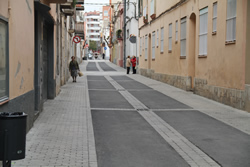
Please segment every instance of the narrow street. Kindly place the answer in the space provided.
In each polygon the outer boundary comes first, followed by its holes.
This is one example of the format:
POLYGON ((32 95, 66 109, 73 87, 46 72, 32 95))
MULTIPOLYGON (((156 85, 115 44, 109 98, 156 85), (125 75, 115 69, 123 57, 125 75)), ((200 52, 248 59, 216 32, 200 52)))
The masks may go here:
POLYGON ((98 60, 83 61, 80 67, 85 76, 78 78, 75 84, 71 79, 62 87, 59 95, 53 100, 47 100, 44 105, 44 110, 35 122, 33 128, 27 133, 26 159, 18 161, 13 161, 13 167, 138 167, 215 167, 219 166, 230 167, 250 167, 250 115, 247 113, 188 92, 131 72, 127 75, 126 70, 106 61, 98 60))

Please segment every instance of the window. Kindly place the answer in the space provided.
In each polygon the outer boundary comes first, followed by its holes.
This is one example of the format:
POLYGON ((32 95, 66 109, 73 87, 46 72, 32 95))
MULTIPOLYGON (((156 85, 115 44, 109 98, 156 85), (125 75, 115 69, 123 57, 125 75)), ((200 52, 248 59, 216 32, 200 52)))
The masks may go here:
POLYGON ((147 6, 145 6, 143 10, 143 16, 146 17, 147 15, 147 6))
POLYGON ((140 37, 140 55, 142 55, 142 37, 140 37))
MULTIPOLYGON (((142 48, 144 45, 144 37, 143 35, 142 44, 142 48)), ((144 48, 141 49, 144 50, 144 48)))
POLYGON ((153 32, 152 35, 152 59, 155 59, 155 32, 153 32))
POLYGON ((172 24, 173 23, 169 24, 169 49, 167 50, 172 51, 172 24))
POLYGON ((161 39, 160 50, 162 54, 164 50, 164 27, 162 27, 161 30, 161 39))
POLYGON ((217 31, 217 2, 213 4, 213 27, 212 31, 213 33, 217 31))
POLYGON ((180 38, 181 48, 181 56, 184 56, 185 58, 186 54, 186 17, 182 19, 181 20, 181 34, 180 38))
POLYGON ((226 42, 228 42, 235 41, 236 39, 236 9, 237 1, 235 0, 227 0, 227 18, 226 22, 227 26, 226 38, 226 42))
POLYGON ((156 45, 158 48, 159 44, 159 29, 157 29, 157 36, 156 45))
POLYGON ((207 55, 207 42, 208 26, 208 9, 207 7, 201 10, 200 11, 200 21, 199 38, 199 55, 202 56, 207 55))
POLYGON ((178 39, 178 21, 176 21, 176 25, 175 28, 176 26, 175 33, 175 40, 177 43, 178 39))
POLYGON ((146 34, 145 39, 145 60, 147 60, 148 54, 148 38, 146 34))
POLYGON ((139 0, 139 16, 141 17, 143 13, 143 0, 139 0))
POLYGON ((3 21, 2 22, 0 18, 0 61, 1 59, 0 64, 0 103, 8 99, 8 80, 7 57, 7 23, 3 21))
POLYGON ((104 12, 104 16, 108 16, 108 11, 106 9, 104 12))
POLYGON ((156 14, 155 13, 155 0, 150 0, 150 15, 156 14))

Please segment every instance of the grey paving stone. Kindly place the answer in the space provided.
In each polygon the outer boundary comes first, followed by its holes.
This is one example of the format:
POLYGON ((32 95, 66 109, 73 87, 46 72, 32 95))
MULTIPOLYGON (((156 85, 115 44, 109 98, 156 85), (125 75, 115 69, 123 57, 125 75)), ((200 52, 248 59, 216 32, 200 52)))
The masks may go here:
POLYGON ((95 62, 88 62, 88 64, 86 68, 87 71, 99 71, 99 69, 97 67, 95 62))
POLYGON ((104 71, 116 71, 116 70, 112 68, 108 65, 107 64, 106 62, 98 62, 98 64, 102 69, 104 71))
POLYGON ((136 111, 103 111, 99 110, 97 111, 92 111, 93 122, 96 142, 98 165, 101 167, 126 167, 130 166, 143 167, 163 167, 167 166, 176 167, 182 167, 189 166, 161 137, 136 111))
POLYGON ((122 108, 129 109, 133 108, 119 92, 115 91, 111 91, 93 90, 89 90, 90 104, 91 108, 122 108))

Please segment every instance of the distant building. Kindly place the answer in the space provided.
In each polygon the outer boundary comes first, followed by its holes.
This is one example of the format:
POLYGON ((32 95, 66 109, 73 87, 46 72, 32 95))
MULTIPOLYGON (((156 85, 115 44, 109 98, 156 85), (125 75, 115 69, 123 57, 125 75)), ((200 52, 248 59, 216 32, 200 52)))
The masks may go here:
POLYGON ((109 15, 111 8, 110 6, 103 6, 102 8, 101 21, 102 19, 101 24, 101 37, 102 49, 102 53, 106 54, 105 55, 105 59, 109 59, 110 55, 110 50, 108 46, 108 39, 110 35, 110 29, 109 25, 110 13, 109 15), (105 47, 106 49, 106 50, 104 49, 105 47))
POLYGON ((86 35, 86 40, 88 41, 87 43, 89 44, 89 41, 96 41, 98 46, 99 44, 100 46, 100 29, 101 31, 100 24, 100 18, 101 12, 97 11, 92 11, 94 12, 86 12, 85 15, 85 24, 86 22, 85 26, 86 26, 84 30, 86 35))
POLYGON ((111 56, 110 61, 117 65, 121 67, 125 67, 124 64, 124 49, 123 34, 124 18, 123 20, 124 14, 124 6, 122 2, 117 0, 112 0, 112 4, 113 6, 111 10, 111 18, 109 23, 111 35, 109 39, 111 48, 111 56))
POLYGON ((138 31, 139 33, 138 26, 138 5, 137 0, 129 0, 126 7, 126 34, 126 54, 125 58, 128 56, 132 57, 133 56, 134 56, 138 57, 138 53, 136 52, 140 49, 139 48, 138 42, 136 43, 131 43, 129 40, 130 37, 132 36, 136 36, 137 40, 138 41, 138 31))

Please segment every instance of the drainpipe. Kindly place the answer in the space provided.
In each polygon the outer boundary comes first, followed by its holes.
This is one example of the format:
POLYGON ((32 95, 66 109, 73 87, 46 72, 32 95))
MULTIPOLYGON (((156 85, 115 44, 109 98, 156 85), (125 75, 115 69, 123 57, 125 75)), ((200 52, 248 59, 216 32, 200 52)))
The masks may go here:
POLYGON ((124 26, 123 30, 124 44, 124 61, 123 65, 124 63, 124 68, 126 68, 126 0, 124 0, 124 13, 123 11, 124 17, 124 26))

